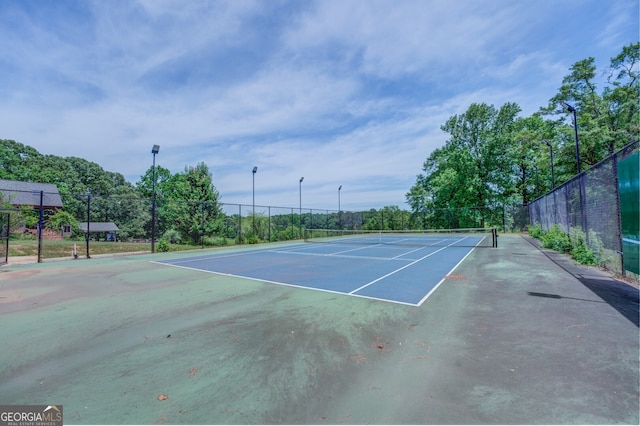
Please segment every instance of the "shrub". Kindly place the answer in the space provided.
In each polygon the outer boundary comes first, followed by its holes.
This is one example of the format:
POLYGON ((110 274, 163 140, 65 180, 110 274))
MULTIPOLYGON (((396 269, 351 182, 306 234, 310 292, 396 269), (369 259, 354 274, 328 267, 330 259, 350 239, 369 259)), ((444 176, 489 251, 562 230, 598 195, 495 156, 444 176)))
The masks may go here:
POLYGON ((245 238, 245 242, 248 244, 255 244, 259 243, 259 239, 256 235, 250 234, 245 238))
POLYGON ((571 251, 571 255, 577 263, 585 265, 596 265, 596 259, 594 254, 591 250, 586 244, 585 242, 581 242, 581 243, 573 247, 571 251))
POLYGON ((543 247, 551 249, 557 251, 565 253, 569 253, 572 249, 571 242, 568 235, 563 231, 562 231, 558 225, 553 225, 547 232, 542 235, 541 240, 543 247))
POLYGON ((207 246, 224 246, 228 245, 228 240, 224 237, 205 237, 204 240, 204 245, 207 246))
POLYGON ((170 251, 170 245, 169 241, 165 238, 164 237, 159 240, 157 247, 158 252, 166 252, 170 251))
POLYGON ((574 227, 570 231, 570 238, 572 246, 571 254, 577 263, 585 265, 595 265, 601 263, 600 259, 602 252, 602 244, 596 233, 591 230, 589 234, 589 245, 587 245, 586 239, 586 235, 580 228, 574 227))
POLYGON ((528 232, 533 238, 540 239, 544 233, 544 232, 541 226, 537 221, 534 226, 529 228, 528 232))
POLYGON ((537 222, 534 226, 529 229, 529 235, 540 240, 543 247, 565 253, 570 253, 573 258, 577 263, 585 265, 597 265, 601 266, 606 262, 602 259, 603 251, 603 246, 601 240, 594 231, 589 231, 589 244, 587 244, 586 234, 579 227, 571 227, 569 234, 565 233, 557 224, 552 226, 548 231, 543 231, 537 222))
POLYGON ((169 229, 163 234, 162 238, 167 240, 167 242, 174 244, 179 244, 182 242, 182 238, 180 232, 174 229, 169 229))

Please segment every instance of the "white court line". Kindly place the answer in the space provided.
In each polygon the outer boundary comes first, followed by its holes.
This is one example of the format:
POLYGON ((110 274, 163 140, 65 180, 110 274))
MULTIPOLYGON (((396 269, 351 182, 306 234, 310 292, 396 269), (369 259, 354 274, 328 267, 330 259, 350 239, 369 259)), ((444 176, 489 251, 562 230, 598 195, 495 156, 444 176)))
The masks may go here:
MULTIPOLYGON (((215 259, 221 259, 231 257, 250 255, 260 253, 278 252, 277 250, 270 248, 266 248, 262 249, 254 249, 238 252, 234 252, 226 254, 215 254, 209 255, 193 256, 187 257, 183 259, 172 259, 169 264, 168 261, 151 261, 151 263, 167 264, 171 265, 181 263, 185 263, 203 261, 215 259)), ((290 246, 290 248, 304 247, 303 245, 298 244, 290 246)), ((286 253, 285 251, 281 251, 282 253, 286 253)))
MULTIPOLYGON (((464 237, 447 245, 416 260, 412 259, 399 259, 401 257, 433 246, 424 246, 401 254, 392 258, 384 257, 373 257, 365 256, 333 254, 310 253, 268 249, 260 249, 222 255, 203 256, 194 258, 189 258, 173 263, 166 263, 162 261, 150 261, 153 263, 229 277, 245 279, 260 282, 312 290, 341 295, 347 295, 367 299, 394 303, 409 306, 418 307, 422 305, 426 300, 462 262, 473 251, 474 247, 440 280, 418 304, 363 295, 355 294, 357 292, 400 271, 421 261, 445 249, 453 246, 469 237, 464 237), (195 267, 183 266, 176 263, 183 263, 203 261, 222 258, 247 255, 256 253, 268 253, 291 254, 314 256, 346 258, 381 260, 396 260, 410 263, 370 282, 350 292, 344 292, 313 287, 268 280, 260 278, 256 278, 228 273, 212 271, 195 267)), ((365 246, 360 248, 348 250, 339 253, 348 252, 372 247, 373 246, 365 246)), ((296 245, 289 247, 295 249, 302 247, 302 245, 296 245)), ((379 246, 384 248, 385 244, 376 244, 373 247, 379 246)))
POLYGON ((348 293, 320 288, 312 287, 303 285, 299 285, 251 277, 202 269, 191 267, 153 261, 150 263, 157 263, 162 265, 190 270, 212 274, 235 278, 245 279, 247 280, 278 285, 316 291, 340 295, 348 295, 361 298, 405 305, 416 307, 420 306, 413 303, 404 302, 390 299, 386 299, 348 293))
MULTIPOLYGON (((209 256, 202 256, 190 257, 183 259, 174 259, 170 261, 150 261, 154 263, 166 265, 177 265, 196 262, 220 259, 249 255, 259 253, 270 253, 287 254, 308 256, 329 257, 378 260, 387 260, 411 261, 414 259, 400 259, 399 257, 412 253, 417 250, 411 251, 392 258, 386 257, 362 256, 352 255, 352 256, 336 254, 354 251, 354 249, 333 253, 328 253, 297 252, 295 251, 270 249, 262 249, 243 252, 224 254, 226 255, 217 254, 209 256)), ((362 249, 371 247, 362 247, 362 249)))
POLYGON ((451 275, 452 272, 470 255, 473 250, 472 248, 450 271, 438 282, 434 288, 429 291, 420 301, 416 306, 421 306, 434 291, 446 280, 447 276, 451 275))
POLYGON ((464 238, 461 239, 439 249, 422 257, 422 258, 416 260, 383 276, 376 279, 356 289, 348 294, 352 294, 357 292, 369 286, 390 276, 423 260, 445 249, 450 247, 454 244, 458 243, 458 242, 463 240, 464 238))
POLYGON ((332 253, 332 255, 339 255, 343 253, 347 253, 371 248, 378 246, 380 246, 380 244, 375 244, 373 245, 365 245, 361 247, 354 248, 346 250, 344 250, 332 253))
MULTIPOLYGON (((405 253, 403 253, 399 255, 392 258, 392 259, 396 259, 404 256, 426 248, 429 247, 429 246, 425 247, 420 247, 418 248, 405 253)), ((402 259, 405 260, 413 260, 411 259, 402 259)))
POLYGON ((391 258, 387 257, 362 256, 354 255, 347 255, 331 253, 309 253, 305 252, 283 251, 278 251, 274 250, 273 253, 286 254, 305 256, 328 257, 356 259, 381 260, 388 261, 392 260, 403 261, 410 261, 413 259, 400 259, 395 257, 391 258))
MULTIPOLYGON (((359 256, 358 255, 348 256, 342 254, 351 252, 379 247, 384 249, 390 246, 386 244, 375 244, 373 245, 367 245, 360 247, 336 252, 330 253, 297 252, 293 251, 273 251, 277 253, 290 254, 307 255, 311 256, 332 257, 362 259, 385 260, 413 261, 417 259, 405 258, 402 257, 427 248, 431 248, 431 246, 422 246, 412 250, 404 252, 396 256, 392 257, 359 256)), ((333 246, 340 246, 337 244, 329 244, 333 246)), ((465 238, 456 241, 456 243, 463 240, 465 238)))
POLYGON ((244 252, 230 253, 225 255, 221 255, 201 256, 189 257, 181 260, 175 259, 170 261, 151 261, 151 263, 156 263, 168 265, 172 265, 176 264, 205 261, 215 259, 219 259, 231 257, 235 257, 247 255, 254 254, 258 252, 267 252, 270 250, 260 250, 258 251, 250 251, 244 252))

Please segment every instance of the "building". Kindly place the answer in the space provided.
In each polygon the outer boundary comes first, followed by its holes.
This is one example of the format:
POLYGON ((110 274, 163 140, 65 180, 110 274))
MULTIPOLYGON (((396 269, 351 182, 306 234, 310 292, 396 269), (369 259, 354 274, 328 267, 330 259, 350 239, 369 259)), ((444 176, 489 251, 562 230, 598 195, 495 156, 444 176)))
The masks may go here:
POLYGON ((7 180, 0 180, 0 194, 2 194, 2 202, 8 202, 12 207, 28 206, 32 206, 39 209, 41 202, 41 194, 42 196, 42 207, 48 210, 53 209, 58 209, 63 207, 63 203, 57 188, 54 184, 37 183, 7 180))
MULTIPOLYGON (((52 184, 29 182, 6 180, 0 180, 0 208, 6 208, 8 203, 11 208, 30 207, 39 211, 41 204, 45 215, 45 221, 47 216, 57 210, 63 208, 63 203, 56 185, 52 184)), ((43 238, 48 239, 59 239, 69 234, 70 228, 62 229, 60 233, 53 231, 43 229, 43 238)), ((23 224, 18 226, 18 232, 26 233, 37 234, 37 230, 23 224)))
POLYGON ((81 231, 87 233, 87 228, 90 234, 94 233, 103 234, 105 241, 116 241, 116 236, 119 229, 115 223, 111 222, 91 222, 88 227, 86 222, 81 222, 79 225, 81 231))

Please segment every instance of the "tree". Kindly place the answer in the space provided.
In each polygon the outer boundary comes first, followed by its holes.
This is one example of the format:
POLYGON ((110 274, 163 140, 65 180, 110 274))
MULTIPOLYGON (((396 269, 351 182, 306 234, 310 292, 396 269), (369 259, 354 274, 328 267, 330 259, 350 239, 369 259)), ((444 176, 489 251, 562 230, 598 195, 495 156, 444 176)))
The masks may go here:
POLYGON ((57 210, 54 214, 49 217, 46 226, 47 229, 55 231, 60 231, 63 225, 69 225, 73 231, 79 231, 79 225, 77 219, 71 214, 63 210, 57 210))
MULTIPOLYGON (((640 42, 623 47, 620 54, 611 59, 606 86, 600 95, 596 82, 597 73, 595 59, 591 57, 577 62, 570 68, 570 74, 564 77, 557 94, 551 98, 547 107, 540 110, 542 114, 561 115, 566 116, 567 112, 560 102, 566 102, 575 108, 578 124, 581 162, 588 166, 593 165, 638 137, 639 131, 640 116, 638 111, 640 98, 640 87, 638 83, 638 63, 640 59, 640 42)), ((563 125, 563 121, 558 121, 558 131, 562 134, 563 146, 574 142, 573 123, 563 125)), ((571 150, 567 149, 565 154, 572 156, 571 150)))
POLYGON ((604 89, 603 98, 609 107, 605 118, 605 122, 611 133, 610 142, 608 149, 612 153, 630 141, 637 139, 640 133, 640 115, 639 110, 640 90, 638 66, 640 59, 640 42, 623 48, 620 54, 611 59, 610 72, 608 78, 610 86, 604 89))
POLYGON ((194 167, 187 166, 183 173, 178 173, 171 176, 159 186, 160 191, 158 208, 159 226, 161 233, 166 230, 173 229, 179 232, 188 241, 195 244, 201 243, 201 238, 208 236, 221 229, 223 219, 219 203, 219 194, 212 182, 212 177, 205 163, 201 162, 194 167))
POLYGON ((41 154, 35 149, 12 140, 0 139, 0 179, 24 181, 29 181, 37 175, 34 171, 35 166, 41 154))
POLYGON ((424 227, 439 227, 484 226, 485 218, 481 209, 497 205, 508 191, 510 180, 509 172, 504 165, 509 163, 509 158, 505 154, 511 142, 506 136, 512 126, 520 109, 516 104, 508 103, 498 109, 486 104, 472 104, 464 114, 453 116, 440 128, 451 136, 444 146, 433 151, 423 165, 423 174, 417 176, 416 183, 406 195, 408 204, 412 206, 414 216, 420 217, 424 227), (461 211, 466 208, 463 218, 460 214, 450 215, 455 211, 461 211))
POLYGON ((499 200, 503 204, 526 204, 541 195, 551 187, 551 166, 549 152, 545 143, 553 139, 555 132, 553 122, 545 121, 539 114, 524 118, 519 118, 510 125, 508 131, 504 132, 501 136, 505 141, 500 163, 502 195, 499 200))

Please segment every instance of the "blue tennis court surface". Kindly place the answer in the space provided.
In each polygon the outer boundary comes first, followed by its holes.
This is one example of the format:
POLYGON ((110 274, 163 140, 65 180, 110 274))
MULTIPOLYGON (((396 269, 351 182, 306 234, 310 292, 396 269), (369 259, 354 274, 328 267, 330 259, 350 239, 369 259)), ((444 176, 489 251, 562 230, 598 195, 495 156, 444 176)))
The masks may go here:
POLYGON ((422 246, 378 244, 359 245, 339 243, 327 243, 317 244, 309 243, 236 252, 167 260, 155 263, 278 284, 318 290, 416 306, 420 306, 440 284, 473 249, 475 244, 465 240, 465 246, 458 245, 456 241, 440 246, 422 246))

